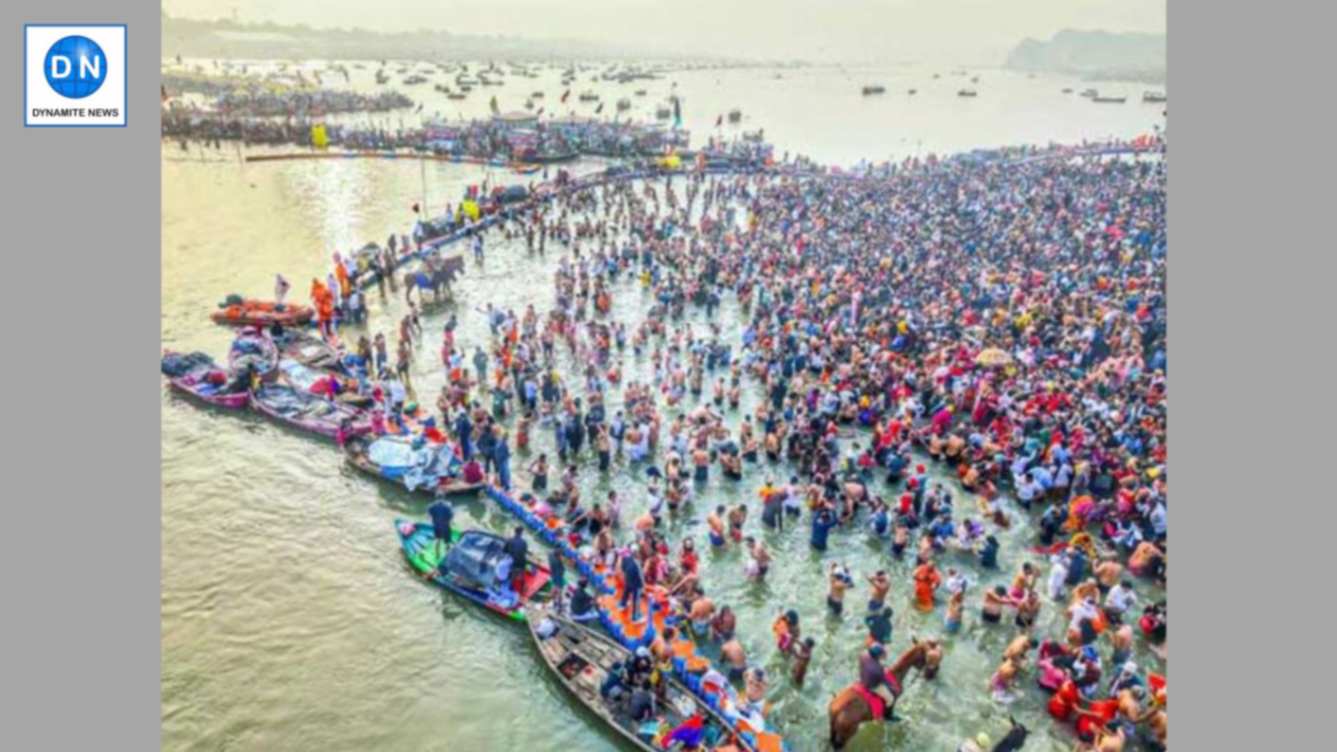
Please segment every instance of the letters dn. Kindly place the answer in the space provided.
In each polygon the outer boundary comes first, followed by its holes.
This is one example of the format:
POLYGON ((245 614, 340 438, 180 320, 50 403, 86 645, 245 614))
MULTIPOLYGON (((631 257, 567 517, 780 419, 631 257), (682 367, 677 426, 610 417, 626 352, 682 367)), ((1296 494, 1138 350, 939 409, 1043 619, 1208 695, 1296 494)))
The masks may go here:
POLYGON ((81 99, 95 93, 102 85, 106 77, 106 57, 101 47, 94 41, 85 36, 71 35, 62 38, 52 45, 45 56, 44 70, 46 81, 55 92, 70 99, 81 99))

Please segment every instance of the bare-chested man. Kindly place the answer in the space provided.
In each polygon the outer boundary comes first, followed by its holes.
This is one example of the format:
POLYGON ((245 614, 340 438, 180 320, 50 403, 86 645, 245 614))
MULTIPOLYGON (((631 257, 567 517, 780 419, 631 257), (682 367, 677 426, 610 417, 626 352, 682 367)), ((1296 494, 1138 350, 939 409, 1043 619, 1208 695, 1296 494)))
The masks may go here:
POLYGON ((730 681, 735 682, 742 681, 747 665, 746 655, 743 646, 736 638, 731 638, 721 646, 721 657, 728 668, 728 677, 730 681))
POLYGON ((842 615, 843 609, 843 600, 846 589, 852 584, 849 574, 841 565, 833 562, 830 567, 829 580, 829 588, 827 600, 828 607, 832 615, 838 617, 842 615))
POLYGON ((868 606, 870 612, 880 611, 885 603, 887 595, 892 585, 892 581, 886 571, 880 570, 873 575, 867 578, 872 590, 868 606))
POLYGON ((710 623, 715 614, 715 606, 712 600, 698 587, 698 596, 692 604, 688 617, 695 634, 702 638, 709 634, 710 623))

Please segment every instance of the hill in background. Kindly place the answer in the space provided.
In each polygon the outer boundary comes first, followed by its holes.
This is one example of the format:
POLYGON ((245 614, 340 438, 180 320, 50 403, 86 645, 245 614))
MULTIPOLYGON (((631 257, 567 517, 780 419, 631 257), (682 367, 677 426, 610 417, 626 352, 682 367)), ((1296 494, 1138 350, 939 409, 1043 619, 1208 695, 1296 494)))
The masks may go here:
POLYGON ((1089 79, 1106 79, 1131 80, 1159 83, 1164 82, 1166 71, 1167 39, 1165 34, 1062 30, 1049 41, 1026 39, 1016 46, 1008 56, 1005 67, 1013 70, 1074 75, 1089 79))

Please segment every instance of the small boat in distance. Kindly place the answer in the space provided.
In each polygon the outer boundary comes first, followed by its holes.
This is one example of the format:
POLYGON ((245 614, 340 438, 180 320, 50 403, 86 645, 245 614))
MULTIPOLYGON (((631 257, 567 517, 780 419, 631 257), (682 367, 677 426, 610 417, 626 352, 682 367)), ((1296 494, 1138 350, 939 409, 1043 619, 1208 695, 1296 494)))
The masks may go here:
POLYGON ((619 111, 625 111, 631 109, 631 100, 624 98, 617 100, 616 109, 619 111))
POLYGON ((1098 90, 1093 88, 1089 88, 1084 90, 1080 94, 1080 96, 1090 98, 1098 96, 1098 90))
POLYGON ((1163 93, 1152 91, 1145 91, 1142 96, 1142 101, 1146 103, 1167 103, 1167 96, 1163 93))
POLYGON ((958 97, 963 97, 972 98, 977 96, 977 92, 973 89, 962 89, 957 92, 958 97))
POLYGON ((873 95, 877 95, 885 93, 885 87, 881 85, 867 85, 862 88, 862 95, 866 96, 873 95))
POLYGON ((727 115, 728 122, 733 123, 740 123, 742 116, 742 112, 738 109, 730 110, 727 115))
POLYGON ((1127 98, 1126 96, 1105 96, 1097 95, 1092 97, 1092 102, 1103 103, 1122 103, 1126 102, 1127 98))
POLYGON ((1061 90, 1061 93, 1067 94, 1071 94, 1073 91, 1073 89, 1069 87, 1066 87, 1061 90))
POLYGON ((908 90, 908 95, 914 95, 917 93, 917 89, 913 88, 912 88, 908 90))

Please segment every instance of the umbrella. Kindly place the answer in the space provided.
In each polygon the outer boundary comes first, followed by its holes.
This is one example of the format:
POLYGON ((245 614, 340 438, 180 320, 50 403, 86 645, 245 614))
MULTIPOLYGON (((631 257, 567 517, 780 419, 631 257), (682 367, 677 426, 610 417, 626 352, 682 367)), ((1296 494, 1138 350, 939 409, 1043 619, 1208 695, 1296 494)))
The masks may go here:
POLYGON ((976 364, 987 367, 999 367, 1011 363, 1012 359, 1011 355, 999 348, 989 348, 980 352, 975 359, 976 364))

